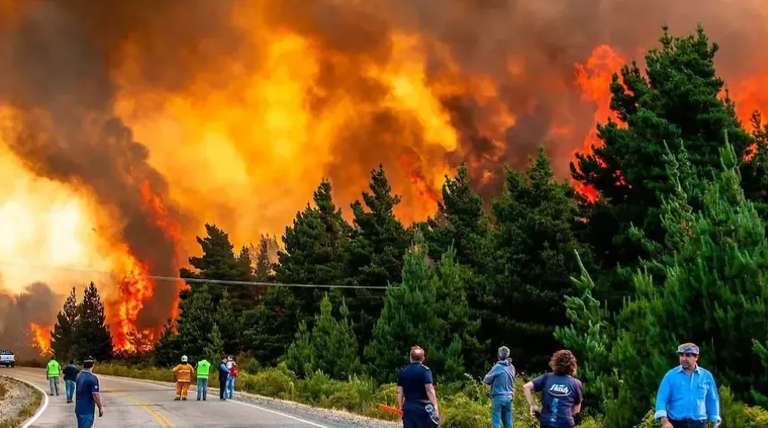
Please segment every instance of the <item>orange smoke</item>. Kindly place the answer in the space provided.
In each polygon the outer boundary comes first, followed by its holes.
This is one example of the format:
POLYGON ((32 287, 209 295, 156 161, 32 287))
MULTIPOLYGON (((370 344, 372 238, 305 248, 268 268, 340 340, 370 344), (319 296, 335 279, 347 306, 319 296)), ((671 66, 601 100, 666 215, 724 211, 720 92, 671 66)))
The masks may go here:
POLYGON ((51 353, 51 330, 54 326, 44 326, 34 323, 30 323, 30 331, 32 335, 32 340, 33 346, 39 350, 41 355, 45 355, 51 353))

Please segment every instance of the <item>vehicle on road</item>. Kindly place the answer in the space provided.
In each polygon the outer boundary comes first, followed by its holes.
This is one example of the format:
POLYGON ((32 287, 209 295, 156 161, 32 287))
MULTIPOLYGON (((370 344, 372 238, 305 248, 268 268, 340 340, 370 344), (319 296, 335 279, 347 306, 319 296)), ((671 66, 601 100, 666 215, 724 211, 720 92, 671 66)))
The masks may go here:
POLYGON ((15 357, 14 353, 10 350, 0 350, 0 365, 5 365, 7 369, 7 367, 11 367, 11 368, 15 367, 15 357))

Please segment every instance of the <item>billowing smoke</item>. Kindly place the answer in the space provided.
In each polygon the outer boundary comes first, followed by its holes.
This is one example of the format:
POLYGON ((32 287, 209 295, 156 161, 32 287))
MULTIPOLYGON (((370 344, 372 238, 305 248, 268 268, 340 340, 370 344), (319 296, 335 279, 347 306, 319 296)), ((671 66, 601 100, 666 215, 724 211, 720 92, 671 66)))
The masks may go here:
MULTIPOLYGON (((584 62, 598 45, 607 44, 627 58, 642 58, 642 50, 655 44, 665 21, 675 33, 692 31, 697 21, 725 48, 718 62, 725 78, 742 79, 766 61, 760 49, 766 34, 766 20, 754 21, 767 8, 761 0, 661 1, 602 0, 560 1, 522 0, 67 0, 17 0, 0 5, 0 104, 10 104, 20 117, 11 123, 7 145, 36 174, 87 189, 119 224, 106 224, 100 234, 115 234, 153 274, 172 275, 179 245, 168 222, 177 224, 186 241, 200 232, 203 221, 216 221, 244 244, 262 232, 278 232, 307 201, 322 175, 330 177, 341 206, 357 197, 368 181, 369 170, 382 162, 404 201, 407 221, 428 214, 432 206, 421 202, 425 193, 437 194, 441 175, 463 161, 469 163, 479 190, 487 197, 498 192, 504 163, 521 168, 538 145, 544 144, 562 175, 572 155, 594 124, 595 103, 585 102, 574 82, 574 64, 584 62), (163 218, 147 207, 148 194, 163 207, 163 218)), ((136 321, 144 326, 161 326, 177 293, 173 286, 158 286, 136 321)))
POLYGON ((33 333, 30 329, 30 324, 35 324, 45 328, 52 328, 56 321, 56 315, 60 309, 65 296, 54 293, 46 284, 37 282, 30 285, 20 294, 13 296, 0 291, 0 348, 14 350, 17 360, 34 358, 40 355, 40 350, 33 348, 33 333))

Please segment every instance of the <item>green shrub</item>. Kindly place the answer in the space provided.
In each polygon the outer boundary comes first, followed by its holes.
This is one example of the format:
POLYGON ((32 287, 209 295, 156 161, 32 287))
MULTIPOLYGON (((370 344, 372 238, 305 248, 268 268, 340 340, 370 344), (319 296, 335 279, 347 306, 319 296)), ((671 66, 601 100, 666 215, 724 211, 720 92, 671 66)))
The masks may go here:
POLYGON ((341 389, 341 382, 331 379, 328 375, 318 370, 306 377, 306 379, 296 381, 296 395, 301 403, 320 405, 323 407, 328 407, 326 401, 331 396, 341 389))
POLYGON ((288 369, 283 363, 275 368, 270 368, 253 375, 246 375, 241 383, 244 388, 240 389, 264 396, 285 399, 289 399, 294 398, 296 377, 294 373, 288 369))
POLYGON ((366 377, 352 376, 349 381, 340 383, 339 389, 332 395, 328 399, 329 407, 364 414, 372 407, 378 408, 378 403, 376 403, 376 390, 374 381, 370 378, 366 377))
POLYGON ((255 358, 251 358, 253 359, 250 359, 245 367, 245 371, 251 374, 255 374, 262 370, 261 364, 255 358))
POLYGON ((444 428, 486 428, 491 425, 490 411, 490 407, 482 405, 460 393, 452 397, 445 399, 442 404, 438 403, 440 406, 440 410, 444 428))

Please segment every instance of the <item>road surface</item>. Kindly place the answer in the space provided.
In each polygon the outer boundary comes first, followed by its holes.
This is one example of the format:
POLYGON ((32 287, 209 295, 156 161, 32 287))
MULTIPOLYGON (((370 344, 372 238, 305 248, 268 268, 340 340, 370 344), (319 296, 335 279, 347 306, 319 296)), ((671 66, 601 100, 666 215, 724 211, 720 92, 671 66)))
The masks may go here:
MULTIPOLYGON (((189 390, 189 401, 174 401, 174 390, 169 386, 135 380, 98 375, 104 409, 104 416, 95 420, 94 428, 152 427, 171 428, 217 427, 312 428, 370 428, 360 423, 335 421, 321 416, 314 417, 305 411, 298 410, 292 415, 283 409, 275 410, 262 405, 232 400, 220 401, 217 392, 208 395, 208 401, 197 403, 194 389, 189 390)), ((47 409, 29 427, 52 427, 69 428, 76 427, 73 404, 66 403, 63 381, 59 380, 60 396, 49 396, 47 409)), ((31 383, 50 393, 44 370, 18 367, 14 369, 0 370, 0 374, 31 383)))

